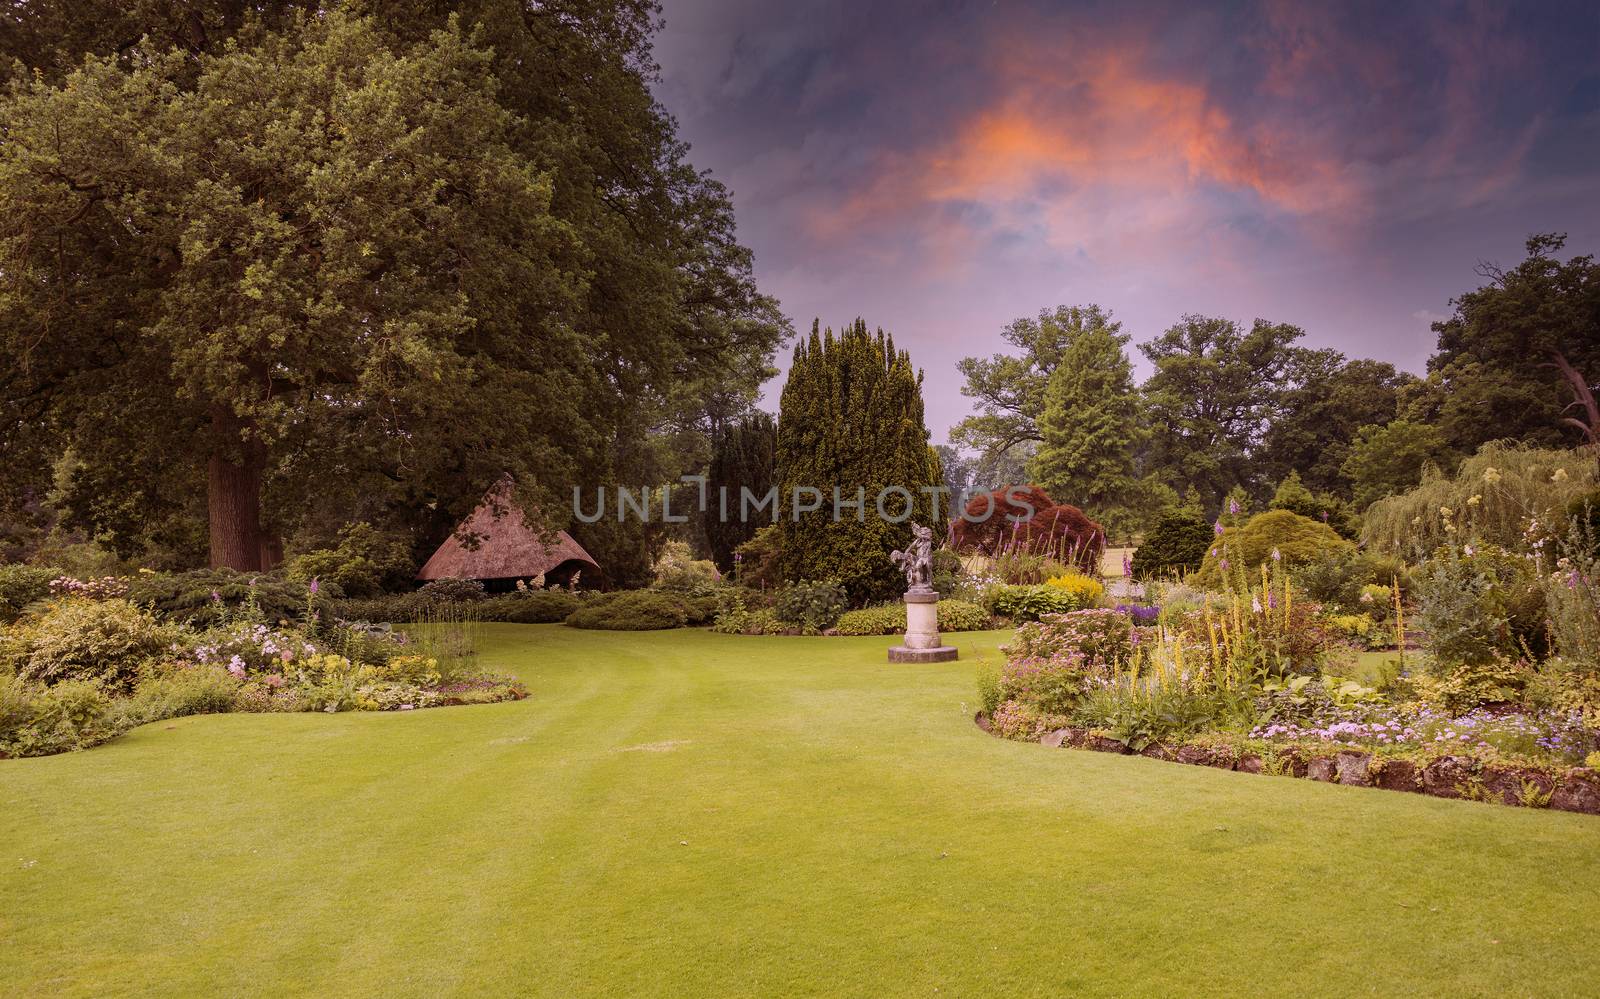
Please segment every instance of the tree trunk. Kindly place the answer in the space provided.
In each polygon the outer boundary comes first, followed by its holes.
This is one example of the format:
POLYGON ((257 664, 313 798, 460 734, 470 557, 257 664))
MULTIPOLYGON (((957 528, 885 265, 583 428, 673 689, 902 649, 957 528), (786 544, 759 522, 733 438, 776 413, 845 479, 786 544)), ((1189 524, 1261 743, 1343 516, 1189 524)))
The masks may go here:
POLYGON ((265 568, 263 558, 268 546, 261 528, 261 484, 265 461, 264 447, 252 436, 247 436, 248 425, 225 406, 213 406, 212 427, 216 437, 208 466, 209 562, 212 568, 230 568, 242 571, 259 571, 265 568))

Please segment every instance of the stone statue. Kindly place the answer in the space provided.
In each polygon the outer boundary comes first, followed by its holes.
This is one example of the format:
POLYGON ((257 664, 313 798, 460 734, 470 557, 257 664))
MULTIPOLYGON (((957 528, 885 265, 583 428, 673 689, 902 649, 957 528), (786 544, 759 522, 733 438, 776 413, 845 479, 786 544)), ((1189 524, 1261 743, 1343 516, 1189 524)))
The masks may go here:
POLYGON ((894 551, 890 558, 904 570, 907 582, 907 591, 911 593, 934 593, 932 586, 932 562, 933 536, 931 528, 912 523, 913 538, 906 551, 894 551))

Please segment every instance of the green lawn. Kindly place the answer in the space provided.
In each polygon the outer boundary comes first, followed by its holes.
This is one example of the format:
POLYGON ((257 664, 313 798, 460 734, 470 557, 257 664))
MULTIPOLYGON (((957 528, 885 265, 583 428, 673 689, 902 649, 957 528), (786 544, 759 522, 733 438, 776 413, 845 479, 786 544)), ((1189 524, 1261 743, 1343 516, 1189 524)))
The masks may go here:
POLYGON ((230 994, 389 995, 489 994, 695 996, 1595 995, 1600 897, 1600 819, 1294 781, 996 741, 970 724, 973 659, 993 652, 1002 635, 956 635, 965 661, 921 668, 886 664, 887 639, 744 638, 690 631, 622 635, 507 624, 486 629, 488 659, 523 675, 534 695, 521 703, 388 714, 199 717, 152 725, 93 752, 0 764, 0 995, 230 994))

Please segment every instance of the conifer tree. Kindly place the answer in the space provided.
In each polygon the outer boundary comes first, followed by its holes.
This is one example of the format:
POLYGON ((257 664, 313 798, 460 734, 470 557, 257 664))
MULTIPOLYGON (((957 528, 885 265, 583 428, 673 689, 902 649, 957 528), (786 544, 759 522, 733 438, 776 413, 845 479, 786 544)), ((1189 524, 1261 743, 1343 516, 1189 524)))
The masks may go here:
MULTIPOLYGON (((929 490, 939 484, 939 473, 930 447, 921 392, 922 374, 881 329, 871 334, 860 318, 837 335, 814 324, 810 336, 798 344, 782 396, 777 442, 783 577, 789 581, 833 579, 843 584, 856 604, 896 598, 904 591, 904 576, 889 559, 891 551, 908 547, 911 519, 930 526, 937 517, 929 490), (879 515, 877 500, 881 490, 894 487, 904 489, 911 498, 911 517, 897 523, 879 515), (818 501, 816 510, 803 509, 818 501)), ((906 496, 893 491, 885 498, 884 513, 897 518, 906 508, 906 496)))
POLYGON ((762 497, 775 485, 777 425, 771 414, 757 412, 735 422, 713 435, 712 455, 707 474, 707 500, 703 519, 705 534, 712 558, 718 568, 726 572, 732 570, 734 550, 751 538, 756 530, 767 522, 739 516, 745 489, 753 496, 762 497))
POLYGON ((1063 351, 1045 390, 1043 411, 1038 424, 1042 441, 1032 466, 1033 479, 1060 501, 1078 505, 1119 533, 1132 529, 1144 492, 1136 467, 1135 454, 1147 435, 1140 422, 1140 399, 1124 347, 1129 339, 1113 324, 1086 327, 1077 331, 1063 351))

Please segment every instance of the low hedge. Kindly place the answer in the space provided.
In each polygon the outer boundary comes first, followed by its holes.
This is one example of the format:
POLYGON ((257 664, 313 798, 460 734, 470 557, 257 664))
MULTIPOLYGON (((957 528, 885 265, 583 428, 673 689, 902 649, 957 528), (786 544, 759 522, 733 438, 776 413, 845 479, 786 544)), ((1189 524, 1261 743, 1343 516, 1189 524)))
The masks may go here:
POLYGON ((716 615, 720 601, 715 597, 687 597, 658 590, 635 590, 593 595, 586 598, 564 621, 570 627, 597 630, 660 630, 707 623, 716 615))
MULTIPOLYGON (((841 617, 833 630, 843 636, 886 635, 904 632, 907 624, 905 605, 901 603, 889 603, 848 612, 841 617)), ((962 600, 950 599, 939 601, 937 607, 938 626, 941 632, 954 632, 984 630, 991 625, 991 615, 980 605, 962 600)))

